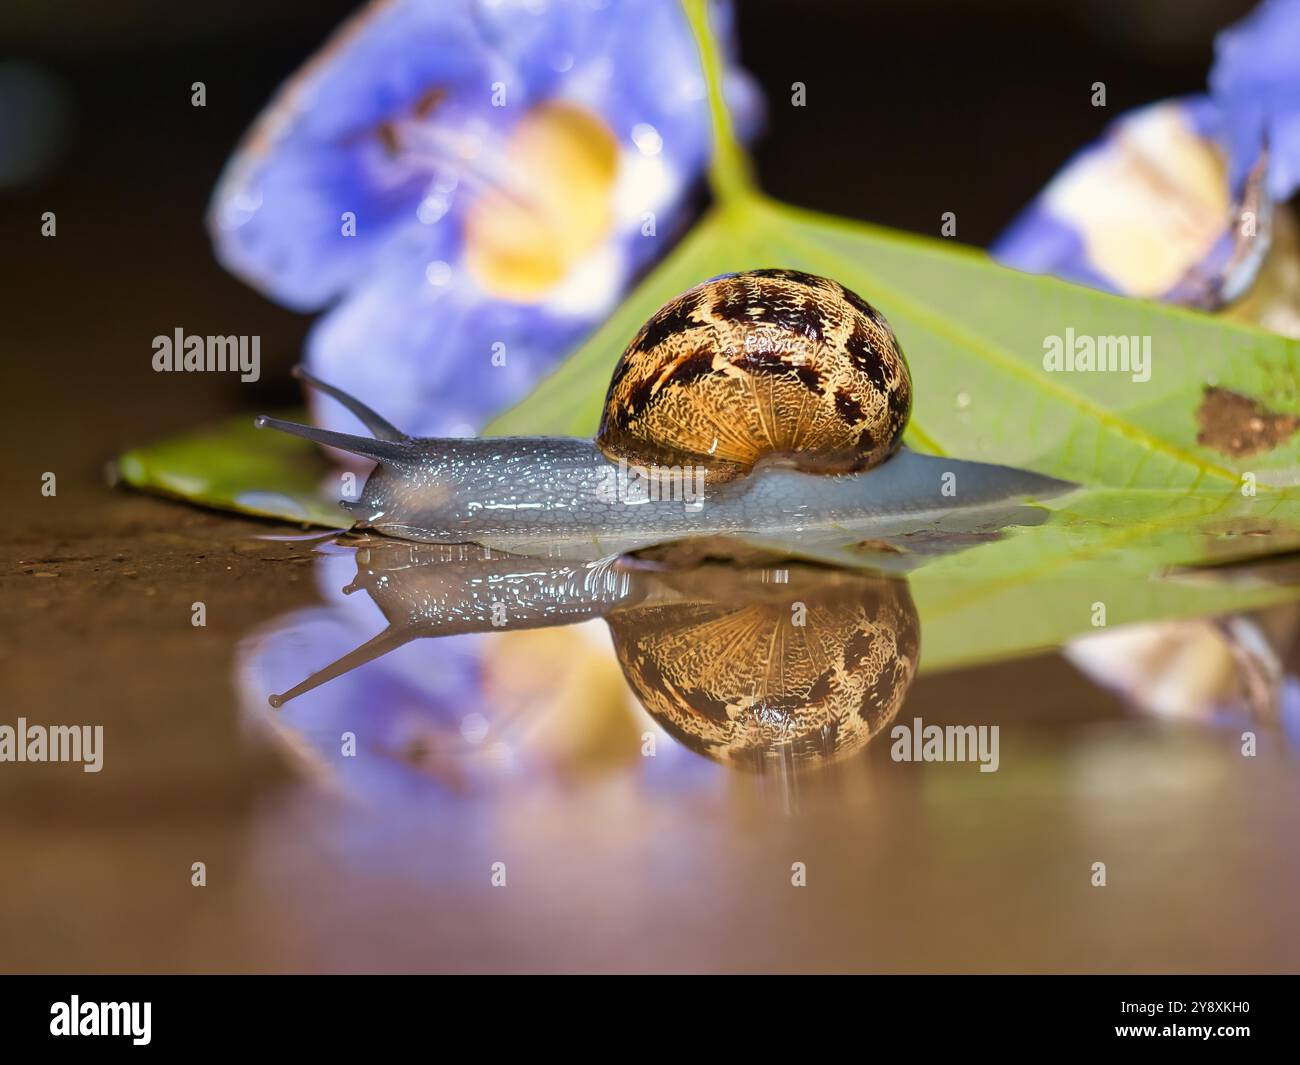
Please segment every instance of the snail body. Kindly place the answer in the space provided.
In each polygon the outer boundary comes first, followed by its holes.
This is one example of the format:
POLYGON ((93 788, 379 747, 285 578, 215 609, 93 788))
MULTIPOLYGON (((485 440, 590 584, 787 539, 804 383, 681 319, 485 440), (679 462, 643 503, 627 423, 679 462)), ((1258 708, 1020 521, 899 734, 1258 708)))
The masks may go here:
POLYGON ((374 435, 374 440, 260 416, 256 422, 375 460, 359 500, 343 502, 361 528, 411 540, 439 543, 471 542, 521 552, 538 543, 579 542, 593 557, 671 538, 726 533, 769 534, 846 527, 892 532, 934 521, 954 511, 1020 495, 1056 493, 1063 483, 1001 467, 921 456, 900 446, 911 408, 912 384, 906 361, 883 315, 835 281, 790 271, 762 270, 714 278, 670 301, 638 332, 615 366, 596 439, 554 437, 412 439, 355 399, 301 372, 300 377, 346 406, 374 435), (961 496, 943 492, 944 476, 962 470, 961 496))

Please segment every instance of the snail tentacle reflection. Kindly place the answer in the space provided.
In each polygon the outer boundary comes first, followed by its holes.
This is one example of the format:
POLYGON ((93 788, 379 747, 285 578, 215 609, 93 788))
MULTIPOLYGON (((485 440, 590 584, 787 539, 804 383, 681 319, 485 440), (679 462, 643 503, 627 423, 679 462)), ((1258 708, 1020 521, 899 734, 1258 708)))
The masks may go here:
POLYGON ((617 556, 586 563, 563 563, 507 554, 474 545, 429 545, 381 541, 356 550, 357 576, 343 591, 348 595, 363 590, 380 609, 389 624, 379 634, 281 694, 271 695, 268 700, 274 708, 398 648, 415 639, 571 624, 597 617, 635 594, 632 572, 616 567, 617 556))
POLYGON ((607 622, 624 677, 639 701, 667 733, 691 749, 728 765, 756 769, 775 763, 803 766, 824 763, 858 751, 893 719, 917 670, 920 624, 903 580, 803 564, 737 567, 708 561, 682 569, 623 556, 573 564, 508 555, 473 545, 428 545, 381 541, 356 550, 357 576, 344 591, 367 593, 389 623, 378 635, 269 701, 277 707, 412 640, 427 637, 564 625, 599 617, 607 622))

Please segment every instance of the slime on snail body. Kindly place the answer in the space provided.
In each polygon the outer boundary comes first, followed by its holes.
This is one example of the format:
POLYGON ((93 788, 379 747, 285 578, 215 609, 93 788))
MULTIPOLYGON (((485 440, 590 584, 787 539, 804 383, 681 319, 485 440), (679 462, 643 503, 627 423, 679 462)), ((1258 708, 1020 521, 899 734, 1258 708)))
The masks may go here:
POLYGON ((376 461, 359 500, 343 502, 361 528, 414 541, 481 544, 525 553, 532 545, 577 542, 593 555, 630 550, 667 539, 724 533, 762 535, 850 529, 873 536, 905 533, 1017 498, 1059 495, 1072 484, 1006 467, 920 455, 900 445, 911 409, 912 382, 906 361, 890 326, 869 303, 831 279, 771 268, 713 278, 670 301, 641 328, 614 368, 598 435, 594 440, 560 437, 412 439, 356 399, 300 371, 303 380, 346 406, 374 436, 373 440, 261 416, 256 422, 376 461), (661 491, 621 491, 631 469, 660 485, 661 491))

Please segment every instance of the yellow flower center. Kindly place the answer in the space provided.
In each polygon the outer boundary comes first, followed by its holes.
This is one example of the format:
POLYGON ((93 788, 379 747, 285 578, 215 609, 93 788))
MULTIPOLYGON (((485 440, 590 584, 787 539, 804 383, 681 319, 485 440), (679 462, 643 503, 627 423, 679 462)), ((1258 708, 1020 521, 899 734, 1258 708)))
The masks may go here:
POLYGON ((1216 147, 1191 128, 1176 104, 1154 104, 1126 121, 1119 136, 1053 181, 1047 195, 1050 210, 1081 232, 1091 263, 1126 294, 1154 299, 1165 293, 1208 254, 1226 226, 1231 207, 1225 163, 1216 147))
POLYGON ((499 298, 525 302, 539 300, 566 275, 572 266, 606 238, 613 220, 613 187, 618 167, 618 144, 610 130, 598 117, 572 103, 550 102, 533 107, 513 131, 504 150, 504 179, 477 198, 468 211, 465 226, 465 260, 474 278, 489 294, 499 298))

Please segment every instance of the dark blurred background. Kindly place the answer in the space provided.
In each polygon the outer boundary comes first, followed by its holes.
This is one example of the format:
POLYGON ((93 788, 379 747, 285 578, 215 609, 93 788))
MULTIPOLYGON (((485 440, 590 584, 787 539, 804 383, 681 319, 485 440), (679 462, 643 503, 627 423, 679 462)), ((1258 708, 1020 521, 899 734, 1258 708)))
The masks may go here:
MULTIPOLYGON (((290 400, 294 394, 285 371, 295 361, 310 319, 276 307, 222 271, 212 258, 201 220, 209 193, 236 140, 275 89, 357 5, 345 0, 72 3, 65 0, 9 0, 0 10, 2 54, 30 61, 62 88, 69 110, 66 148, 39 178, 0 190, 0 236, 4 267, 5 432, 21 455, 31 432, 52 422, 98 438, 94 453, 76 449, 81 464, 230 409, 290 400), (149 339, 180 324, 193 333, 261 334, 264 378, 254 387, 212 374, 198 382, 149 371, 149 339), (40 214, 57 211, 58 238, 40 237, 40 214), (207 108, 190 106, 190 84, 206 82, 207 108)), ((1250 0, 880 0, 874 2, 743 0, 738 5, 743 61, 762 84, 769 103, 768 125, 755 150, 763 183, 774 195, 797 203, 907 229, 936 233, 942 212, 956 212, 960 241, 983 245, 990 241, 1071 154, 1127 107, 1203 88, 1215 32, 1250 9, 1250 0), (807 107, 790 107, 791 83, 807 84, 807 107), (1106 82, 1108 108, 1091 107, 1091 85, 1106 82)), ((18 121, 12 101, 0 100, 0 124, 18 121)))

